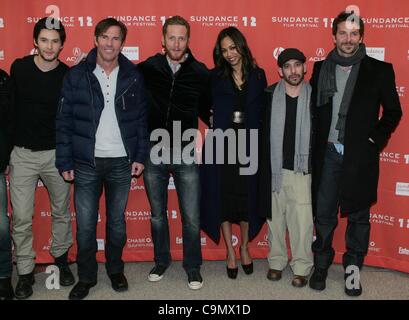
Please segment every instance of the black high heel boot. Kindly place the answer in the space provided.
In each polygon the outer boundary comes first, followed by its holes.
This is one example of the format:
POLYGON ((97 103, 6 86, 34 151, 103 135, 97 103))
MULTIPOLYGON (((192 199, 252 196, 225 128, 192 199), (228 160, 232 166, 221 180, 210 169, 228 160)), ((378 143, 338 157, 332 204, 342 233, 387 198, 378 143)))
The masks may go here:
MULTIPOLYGON (((253 273, 254 267, 253 262, 249 263, 251 264, 242 264, 243 272, 244 270, 245 274, 249 275, 253 273)), ((245 248, 241 247, 240 249, 242 250, 245 248)))
MULTIPOLYGON (((236 279, 237 277, 238 271, 238 267, 233 268, 229 268, 229 267, 230 266, 226 265, 226 269, 228 277, 231 279, 236 279)), ((226 261, 227 259, 226 264, 229 258, 229 254, 227 254, 226 261)))
POLYGON ((243 271, 248 275, 253 273, 253 262, 249 263, 251 264, 245 264, 247 265, 242 264, 243 271))
POLYGON ((227 265, 226 268, 227 274, 230 279, 236 279, 237 277, 238 271, 238 267, 234 268, 229 268, 227 265))

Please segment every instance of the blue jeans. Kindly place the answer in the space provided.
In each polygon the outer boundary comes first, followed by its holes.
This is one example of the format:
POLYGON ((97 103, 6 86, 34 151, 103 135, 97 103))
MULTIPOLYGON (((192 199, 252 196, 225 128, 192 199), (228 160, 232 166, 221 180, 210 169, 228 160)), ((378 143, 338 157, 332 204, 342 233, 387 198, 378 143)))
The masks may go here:
POLYGON ((168 184, 170 173, 173 175, 178 198, 182 221, 183 253, 183 267, 186 272, 194 270, 199 270, 202 262, 200 231, 200 194, 199 171, 197 164, 161 164, 155 165, 148 159, 145 165, 144 175, 143 176, 148 198, 151 208, 151 231, 154 247, 154 258, 157 265, 167 266, 171 263, 170 247, 169 230, 167 214, 168 188, 168 184))
MULTIPOLYGON (((312 246, 314 254, 314 264, 316 268, 327 269, 332 264, 335 252, 332 246, 333 236, 338 223, 338 212, 340 191, 339 186, 343 171, 343 156, 337 152, 333 144, 328 144, 324 160, 322 175, 318 192, 316 214, 315 219, 316 239, 312 246)), ((370 213, 369 207, 355 212, 349 212, 345 237, 346 245, 346 251, 343 256, 343 264, 345 268, 350 265, 354 265, 361 268, 368 250, 370 230, 370 213)))
POLYGON ((7 195, 6 180, 4 174, 0 172, 0 278, 6 278, 11 277, 12 271, 12 252, 10 232, 10 223, 9 218, 7 215, 7 211, 8 207, 7 202, 7 195))
POLYGON ((96 158, 96 168, 81 164, 76 164, 74 172, 75 176, 74 183, 74 197, 77 219, 77 232, 76 236, 78 248, 77 260, 79 281, 90 283, 96 283, 98 267, 96 259, 97 246, 96 235, 96 228, 98 220, 99 202, 103 189, 105 190, 106 210, 106 243, 105 247, 106 267, 108 275, 120 273, 124 272, 124 263, 122 259, 122 255, 123 249, 126 243, 126 226, 124 214, 129 194, 131 179, 131 167, 126 157, 119 158, 96 158))

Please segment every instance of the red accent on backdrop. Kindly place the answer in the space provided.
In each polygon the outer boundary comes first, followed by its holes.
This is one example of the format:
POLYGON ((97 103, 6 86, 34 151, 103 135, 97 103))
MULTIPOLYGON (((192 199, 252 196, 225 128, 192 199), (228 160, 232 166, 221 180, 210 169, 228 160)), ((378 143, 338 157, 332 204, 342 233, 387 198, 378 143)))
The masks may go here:
MULTIPOLYGON (((246 36, 259 65, 265 69, 270 84, 278 80, 275 57, 281 48, 298 47, 306 54, 308 61, 308 70, 312 71, 313 62, 324 58, 333 47, 331 32, 331 19, 351 3, 345 0, 336 1, 336 5, 332 2, 321 0, 296 0, 288 1, 266 0, 247 1, 211 0, 184 1, 144 0, 135 1, 131 0, 110 1, 106 0, 37 1, 23 0, 19 1, 2 0, 0 4, 0 68, 7 70, 15 58, 29 54, 33 48, 32 31, 35 22, 41 17, 52 14, 61 16, 67 32, 67 40, 60 58, 70 66, 81 52, 87 52, 92 48, 94 27, 100 19, 111 16, 121 19, 127 24, 129 31, 126 43, 126 54, 137 63, 161 50, 161 27, 165 18, 176 14, 184 16, 192 24, 190 47, 197 58, 212 67, 212 51, 217 34, 222 28, 233 25, 241 29, 246 36)), ((405 139, 409 134, 409 124, 405 111, 408 106, 409 42, 409 2, 405 0, 388 1, 380 0, 355 0, 354 4, 358 6, 362 17, 366 18, 366 31, 364 40, 371 56, 393 63, 396 75, 396 83, 404 113, 403 119, 388 145, 381 155, 381 173, 377 204, 371 208, 371 238, 366 264, 409 272, 409 146, 405 139)), ((142 178, 133 179, 126 214, 128 239, 124 252, 124 261, 153 260, 153 246, 150 234, 150 208, 145 193, 142 178)), ((35 249, 37 253, 37 262, 52 262, 48 251, 50 244, 50 206, 47 192, 41 185, 37 190, 33 225, 35 249)), ((174 259, 182 259, 182 244, 180 214, 175 191, 171 189, 169 199, 169 218, 172 255, 174 259)), ((202 247, 204 259, 225 259, 224 243, 217 245, 202 233, 202 247)), ((265 258, 268 250, 267 229, 265 225, 258 237, 249 245, 254 258, 265 258)), ((341 219, 335 236, 336 262, 340 262, 344 247, 345 219, 341 219)), ((101 200, 101 218, 98 225, 99 261, 104 261, 103 246, 105 224, 104 205, 101 200)), ((71 202, 72 217, 75 238, 75 213, 71 202)), ((70 258, 75 259, 76 249, 75 245, 70 251, 70 258)), ((240 242, 238 229, 234 228, 234 237, 240 242)))

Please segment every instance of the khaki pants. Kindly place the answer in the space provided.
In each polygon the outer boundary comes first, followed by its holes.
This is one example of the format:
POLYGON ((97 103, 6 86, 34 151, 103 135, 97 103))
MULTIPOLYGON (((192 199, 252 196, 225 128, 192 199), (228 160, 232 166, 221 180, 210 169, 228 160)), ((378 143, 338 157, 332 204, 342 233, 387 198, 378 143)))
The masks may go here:
POLYGON ((63 180, 55 166, 55 150, 39 151, 32 151, 28 149, 18 147, 14 147, 10 159, 10 196, 13 209, 12 218, 12 236, 14 243, 17 262, 17 270, 19 275, 27 274, 33 271, 35 264, 35 254, 33 246, 32 218, 34 214, 34 197, 38 179, 41 178, 49 193, 51 203, 52 219, 52 242, 50 252, 52 256, 58 257, 64 254, 73 243, 71 225, 71 220, 69 211, 70 189, 70 184, 63 180))
POLYGON ((313 257, 311 248, 313 239, 313 222, 311 202, 311 175, 306 175, 289 170, 283 169, 283 178, 281 192, 272 192, 272 219, 267 220, 269 228, 269 241, 270 251, 268 255, 268 261, 271 269, 282 270, 287 266, 288 258, 286 240, 286 230, 288 229, 292 258, 290 265, 294 274, 302 276, 308 276, 313 265, 313 257))

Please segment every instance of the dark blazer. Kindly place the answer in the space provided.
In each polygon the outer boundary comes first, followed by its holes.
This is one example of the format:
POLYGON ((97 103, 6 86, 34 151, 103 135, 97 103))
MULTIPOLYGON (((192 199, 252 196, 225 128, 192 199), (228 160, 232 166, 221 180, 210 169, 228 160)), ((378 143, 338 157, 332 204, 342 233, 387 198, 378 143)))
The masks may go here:
MULTIPOLYGON (((223 200, 221 197, 221 166, 214 164, 204 164, 200 166, 201 182, 201 227, 209 236, 213 240, 218 243, 220 239, 220 230, 221 204, 223 200)), ((211 73, 211 82, 213 105, 213 129, 220 129, 225 130, 230 127, 235 97, 233 85, 229 79, 223 78, 219 69, 214 69, 211 73)), ((250 72, 248 80, 248 87, 247 102, 245 106, 246 129, 259 129, 260 114, 262 106, 263 93, 267 83, 264 70, 257 67, 250 72)), ((249 227, 249 239, 252 240, 259 232, 265 220, 258 216, 258 197, 257 174, 248 176, 248 205, 249 227)), ((213 153, 213 158, 216 158, 216 152, 225 152, 222 150, 217 150, 214 146, 213 153)), ((205 157, 205 146, 203 146, 203 160, 205 157)))
MULTIPOLYGON (((385 146, 391 134, 397 126, 402 114, 401 107, 395 84, 395 77, 392 65, 366 56, 362 61, 347 116, 345 131, 343 172, 340 182, 340 205, 342 213, 354 212, 368 207, 377 200, 377 189, 379 173, 379 153, 385 146), (383 108, 382 117, 378 119, 381 104, 383 108), (369 137, 374 140, 375 144, 369 142, 369 137)), ((312 90, 312 105, 313 127, 312 150, 312 187, 313 207, 314 211, 328 137, 332 118, 332 100, 326 105, 317 107, 317 87, 322 61, 315 63, 311 80, 312 90)))
POLYGON ((9 78, 8 74, 4 71, 0 69, 0 172, 3 172, 7 166, 9 161, 10 148, 11 144, 9 137, 7 127, 8 129, 8 125, 9 99, 9 78))
MULTIPOLYGON (((104 100, 100 84, 93 72, 96 66, 96 49, 94 48, 88 55, 86 60, 71 69, 65 76, 62 91, 62 95, 56 119, 56 166, 60 172, 72 170, 75 162, 95 167, 95 159, 94 155, 96 131, 98 127, 101 114, 104 107, 104 100)), ((115 110, 121 135, 129 162, 136 162, 143 163, 148 155, 148 138, 146 114, 146 103, 143 77, 136 66, 124 56, 120 54, 118 59, 119 67, 115 100, 115 110)))

